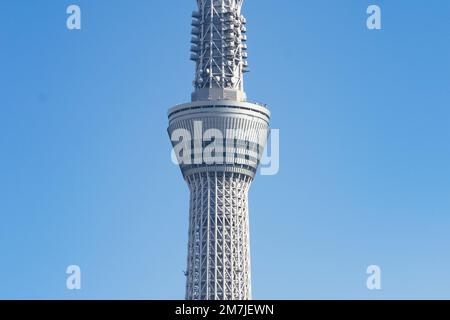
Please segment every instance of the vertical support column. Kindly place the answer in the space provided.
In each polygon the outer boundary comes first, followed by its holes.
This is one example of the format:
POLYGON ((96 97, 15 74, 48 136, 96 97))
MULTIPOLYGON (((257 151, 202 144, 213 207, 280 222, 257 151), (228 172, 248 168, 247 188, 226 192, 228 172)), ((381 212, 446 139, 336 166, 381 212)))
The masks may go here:
POLYGON ((249 240, 247 200, 251 178, 240 174, 209 172, 195 174, 187 178, 191 193, 190 217, 188 255, 188 264, 186 294, 187 300, 246 300, 250 298, 249 285, 249 240), (199 279, 195 276, 200 273, 199 279), (196 259, 199 254, 200 259, 196 259))

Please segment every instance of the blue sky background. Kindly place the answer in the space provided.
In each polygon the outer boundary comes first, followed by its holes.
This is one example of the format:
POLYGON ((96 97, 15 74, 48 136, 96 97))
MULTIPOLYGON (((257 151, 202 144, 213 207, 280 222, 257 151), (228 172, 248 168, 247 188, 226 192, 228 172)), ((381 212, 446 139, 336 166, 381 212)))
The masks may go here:
MULTIPOLYGON (((272 127, 281 129, 281 170, 277 176, 258 176, 250 192, 253 291, 255 299, 339 299, 450 298, 450 2, 446 0, 419 1, 311 0, 247 0, 243 8, 248 20, 250 74, 246 77, 246 90, 250 99, 267 103, 272 111, 272 127), (383 31, 370 31, 365 28, 368 4, 381 5, 383 31), (366 290, 366 267, 375 263, 382 268, 382 291, 366 290)), ((64 1, 2 0, 0 8, 0 298, 127 299, 184 299, 189 192, 177 167, 170 162, 170 143, 166 132, 168 107, 189 100, 195 65, 189 61, 190 17, 196 1, 112 0, 82 0, 64 1), (67 31, 65 10, 69 4, 80 4, 82 11, 82 31, 67 31), (77 263, 82 269, 82 291, 66 290, 66 266, 77 263)))

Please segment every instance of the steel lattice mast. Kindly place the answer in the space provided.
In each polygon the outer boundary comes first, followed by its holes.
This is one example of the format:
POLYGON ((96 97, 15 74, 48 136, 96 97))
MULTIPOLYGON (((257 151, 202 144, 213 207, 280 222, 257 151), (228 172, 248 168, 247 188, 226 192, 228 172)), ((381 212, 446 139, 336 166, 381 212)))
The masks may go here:
POLYGON ((189 239, 188 248, 186 300, 244 300, 251 299, 251 281, 248 196, 249 187, 255 176, 267 138, 270 114, 265 105, 247 102, 243 82, 243 74, 248 71, 246 45, 246 20, 241 14, 242 0, 197 0, 198 10, 193 12, 191 58, 196 64, 196 70, 192 102, 176 106, 169 110, 169 133, 175 146, 173 135, 178 130, 186 130, 193 138, 188 142, 194 151, 191 157, 194 161, 180 163, 181 170, 190 190, 189 239), (202 152, 209 145, 214 147, 215 156, 223 155, 222 162, 219 158, 195 160, 195 156, 202 152), (223 146, 218 138, 217 131, 223 133, 223 146), (216 133, 213 140, 208 134, 212 129, 216 133))

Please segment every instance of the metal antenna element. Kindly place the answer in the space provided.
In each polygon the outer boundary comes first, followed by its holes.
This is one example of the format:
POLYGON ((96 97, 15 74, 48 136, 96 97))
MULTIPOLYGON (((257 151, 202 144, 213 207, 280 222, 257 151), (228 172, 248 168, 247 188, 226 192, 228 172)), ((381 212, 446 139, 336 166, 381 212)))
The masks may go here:
POLYGON ((243 85, 243 73, 248 72, 247 53, 246 19, 241 14, 242 0, 197 0, 198 10, 193 12, 191 50, 191 58, 196 64, 196 74, 194 82, 195 91, 192 96, 192 101, 218 99, 227 99, 239 101, 246 101, 243 85))

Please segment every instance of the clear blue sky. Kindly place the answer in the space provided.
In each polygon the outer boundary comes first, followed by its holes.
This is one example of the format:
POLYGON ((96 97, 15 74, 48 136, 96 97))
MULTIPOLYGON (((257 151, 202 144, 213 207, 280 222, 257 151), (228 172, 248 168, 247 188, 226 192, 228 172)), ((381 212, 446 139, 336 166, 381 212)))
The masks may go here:
MULTIPOLYGON (((250 192, 253 291, 255 299, 362 298, 450 298, 450 2, 446 0, 419 1, 345 0, 247 0, 243 8, 248 19, 249 61, 252 72, 246 77, 246 90, 250 99, 267 103, 272 111, 272 127, 281 129, 281 170, 277 176, 258 176, 250 192), (366 30, 366 7, 375 3, 382 7, 383 31, 366 30), (365 286, 367 265, 376 264, 382 268, 382 291, 369 291, 365 286)), ((112 0, 2 0, 0 10, 0 298, 112 298, 183 299, 184 293, 187 244, 188 190, 177 167, 171 164, 166 112, 169 107, 189 100, 195 66, 189 61, 190 17, 196 1, 112 0), (69 4, 80 4, 82 11, 82 31, 67 31, 65 10, 69 4), (65 287, 67 265, 76 264, 82 268, 82 291, 72 292, 65 287)))

